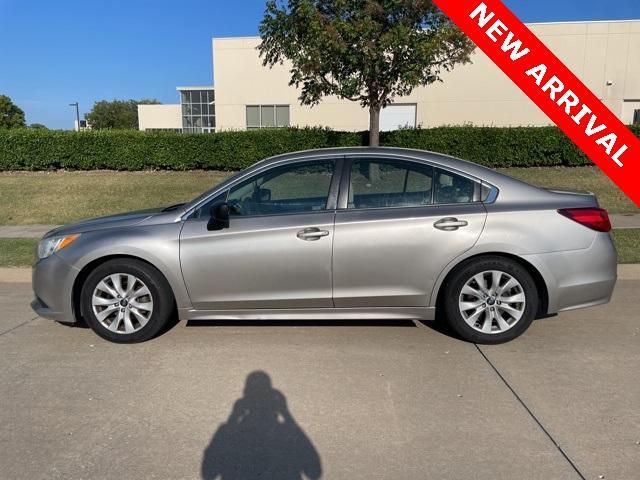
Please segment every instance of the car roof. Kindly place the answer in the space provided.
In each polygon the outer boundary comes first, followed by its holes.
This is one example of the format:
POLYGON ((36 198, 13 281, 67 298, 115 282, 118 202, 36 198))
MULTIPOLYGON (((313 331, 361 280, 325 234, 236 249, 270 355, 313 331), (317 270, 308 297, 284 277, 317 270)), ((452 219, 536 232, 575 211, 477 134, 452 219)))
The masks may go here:
POLYGON ((487 174, 498 173, 489 168, 478 164, 451 156, 430 151, 414 149, 394 147, 377 147, 357 146, 355 147, 338 147, 308 150, 286 153, 267 158, 257 163, 261 165, 284 162, 288 160, 297 160, 327 155, 328 156, 362 156, 371 155, 394 156, 407 158, 411 158, 441 165, 445 167, 456 169, 473 176, 480 178, 487 174))
POLYGON ((340 147, 309 150, 288 153, 274 156, 266 159, 256 164, 261 166, 295 160, 300 160, 322 156, 365 156, 369 155, 401 158, 427 162, 451 170, 455 170, 476 178, 499 188, 502 192, 504 197, 512 193, 517 196, 525 193, 529 195, 544 194, 543 190, 485 166, 445 154, 424 150, 394 147, 372 147, 363 146, 359 147, 340 147))

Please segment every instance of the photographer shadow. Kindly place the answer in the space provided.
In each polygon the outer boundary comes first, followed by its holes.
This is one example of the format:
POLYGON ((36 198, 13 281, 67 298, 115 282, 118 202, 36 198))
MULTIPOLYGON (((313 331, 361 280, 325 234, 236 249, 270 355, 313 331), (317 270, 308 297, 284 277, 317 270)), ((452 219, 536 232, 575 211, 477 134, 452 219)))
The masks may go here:
POLYGON ((247 376, 243 397, 237 400, 227 421, 219 426, 204 452, 201 468, 202 478, 206 480, 244 480, 256 478, 274 480, 300 480, 304 478, 315 480, 321 477, 322 471, 320 458, 309 438, 297 424, 288 410, 285 396, 279 391, 272 388, 270 377, 264 371, 254 371, 247 376))

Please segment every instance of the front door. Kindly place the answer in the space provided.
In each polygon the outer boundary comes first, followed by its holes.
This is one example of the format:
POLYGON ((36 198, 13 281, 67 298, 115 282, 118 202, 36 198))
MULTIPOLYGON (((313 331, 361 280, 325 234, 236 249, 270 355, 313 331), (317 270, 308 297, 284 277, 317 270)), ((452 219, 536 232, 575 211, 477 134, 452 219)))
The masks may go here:
POLYGON ((336 160, 313 160, 272 167, 240 182, 195 212, 192 219, 185 221, 180 237, 180 259, 184 278, 193 306, 199 310, 231 310, 326 307, 333 306, 331 295, 331 262, 335 212, 337 181, 332 181, 336 167, 336 160), (226 200, 230 208, 230 228, 211 231, 207 230, 210 207, 215 203, 226 200))
POLYGON ((350 181, 342 181, 348 193, 336 215, 333 264, 334 300, 335 307, 405 307, 426 306, 437 277, 449 262, 475 244, 484 226, 486 215, 485 207, 476 201, 479 191, 473 180, 426 164, 412 161, 355 157, 352 161, 350 181))

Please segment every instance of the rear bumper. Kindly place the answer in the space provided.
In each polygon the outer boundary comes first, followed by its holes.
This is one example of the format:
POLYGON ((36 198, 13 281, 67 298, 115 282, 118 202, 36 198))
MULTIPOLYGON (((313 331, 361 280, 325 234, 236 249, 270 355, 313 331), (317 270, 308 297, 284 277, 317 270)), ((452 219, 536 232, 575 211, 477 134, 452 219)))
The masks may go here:
POLYGON ((590 247, 586 249, 523 256, 523 258, 536 267, 543 277, 546 283, 548 292, 548 314, 607 303, 610 299, 617 279, 617 254, 610 235, 606 233, 598 233, 590 247))
POLYGON ((32 309, 40 316, 57 321, 75 322, 72 300, 72 289, 78 270, 68 264, 54 253, 49 257, 35 263, 32 270, 32 286, 35 296, 31 304, 32 309))

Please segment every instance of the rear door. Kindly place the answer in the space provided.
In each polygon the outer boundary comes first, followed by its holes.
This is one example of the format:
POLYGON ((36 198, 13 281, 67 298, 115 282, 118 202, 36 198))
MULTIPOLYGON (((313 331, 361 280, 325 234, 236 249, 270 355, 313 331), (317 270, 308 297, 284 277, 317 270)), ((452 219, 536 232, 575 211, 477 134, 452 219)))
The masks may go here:
POLYGON ((333 264, 333 298, 336 307, 425 306, 433 288, 436 278, 449 262, 475 244, 483 228, 487 211, 479 201, 480 185, 473 179, 417 161, 371 156, 357 156, 346 159, 334 231, 333 264))

